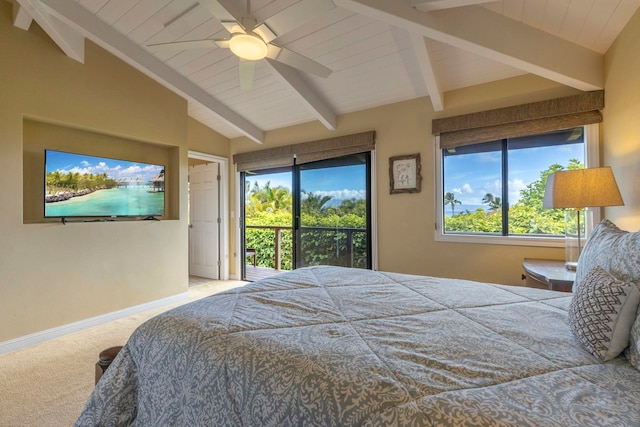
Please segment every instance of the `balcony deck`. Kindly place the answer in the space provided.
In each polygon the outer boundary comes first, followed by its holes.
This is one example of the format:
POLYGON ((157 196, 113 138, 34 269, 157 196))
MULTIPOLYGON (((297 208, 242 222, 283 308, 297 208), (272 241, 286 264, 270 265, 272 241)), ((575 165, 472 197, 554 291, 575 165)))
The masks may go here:
MULTIPOLYGON (((356 266, 355 258, 366 252, 360 247, 356 248, 359 243, 362 247, 362 242, 354 238, 354 235, 366 234, 367 230, 362 228, 313 226, 311 227, 301 227, 300 230, 308 241, 318 239, 323 242, 323 236, 330 235, 330 247, 326 247, 314 248, 314 252, 323 253, 322 262, 329 265, 356 266), (340 243, 340 250, 336 247, 340 243), (325 255, 332 252, 332 256, 325 255)), ((273 232, 273 247, 267 244, 266 253, 272 253, 273 260, 260 259, 264 248, 256 245, 256 241, 252 241, 251 247, 245 248, 246 272, 244 280, 253 281, 274 276, 288 270, 280 269, 283 264, 282 255, 282 232, 292 232, 292 226, 254 225, 245 225, 245 231, 250 232, 258 230, 273 232), (264 267, 258 266, 261 262, 265 264, 272 264, 275 268, 264 267)), ((285 255, 291 265, 291 244, 289 240, 285 255)), ((301 258, 310 257, 307 261, 314 259, 314 254, 307 249, 301 258)), ((311 265, 315 265, 316 261, 312 261, 311 265)))
POLYGON ((254 281, 265 278, 268 278, 281 273, 286 271, 284 270, 278 270, 270 268, 262 267, 259 266, 255 267, 252 265, 246 265, 246 281, 254 281))

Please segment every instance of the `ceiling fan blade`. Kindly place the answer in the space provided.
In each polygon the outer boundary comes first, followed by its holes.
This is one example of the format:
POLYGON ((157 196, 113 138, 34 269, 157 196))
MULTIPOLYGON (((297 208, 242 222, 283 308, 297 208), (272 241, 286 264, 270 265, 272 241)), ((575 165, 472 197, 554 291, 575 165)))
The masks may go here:
POLYGON ((235 26, 240 26, 243 30, 242 25, 243 10, 238 8, 237 4, 230 0, 198 0, 198 2, 208 10, 214 18, 216 18, 230 33, 234 33, 233 28, 235 26))
POLYGON ((239 22, 233 21, 221 21, 221 23, 230 34, 239 33, 246 33, 245 29, 244 28, 239 22))
POLYGON ((328 77, 332 72, 332 70, 315 61, 288 49, 271 44, 267 45, 269 46, 267 57, 305 72, 317 75, 324 78, 328 77))
POLYGON ((227 48, 228 50, 230 43, 230 39, 220 39, 216 40, 216 45, 220 48, 227 48))
POLYGON ((297 3, 281 11, 270 17, 256 27, 253 31, 261 36, 266 43, 302 25, 335 7, 334 3, 330 0, 302 0, 297 3))
POLYGON ((226 40, 206 39, 201 40, 179 41, 164 43, 151 44, 147 46, 155 51, 165 51, 184 50, 199 49, 210 48, 218 46, 220 42, 224 42, 226 40))
POLYGON ((239 59, 239 74, 240 86, 242 90, 246 90, 251 88, 253 83, 254 78, 256 61, 251 60, 239 59))

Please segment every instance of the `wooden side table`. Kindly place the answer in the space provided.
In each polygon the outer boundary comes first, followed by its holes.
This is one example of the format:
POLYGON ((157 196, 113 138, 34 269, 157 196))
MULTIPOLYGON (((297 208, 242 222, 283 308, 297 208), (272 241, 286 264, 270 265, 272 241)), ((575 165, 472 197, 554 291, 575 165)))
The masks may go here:
POLYGON ((566 267, 564 261, 540 259, 533 259, 525 258, 523 262, 523 266, 525 273, 522 278, 526 280, 526 286, 565 292, 572 292, 572 287, 576 275, 575 271, 569 270, 566 267))
POLYGON ((99 353, 99 360, 95 366, 95 383, 97 384, 100 379, 104 373, 113 361, 119 352, 122 348, 122 346, 114 346, 116 347, 111 347, 104 350, 99 353))

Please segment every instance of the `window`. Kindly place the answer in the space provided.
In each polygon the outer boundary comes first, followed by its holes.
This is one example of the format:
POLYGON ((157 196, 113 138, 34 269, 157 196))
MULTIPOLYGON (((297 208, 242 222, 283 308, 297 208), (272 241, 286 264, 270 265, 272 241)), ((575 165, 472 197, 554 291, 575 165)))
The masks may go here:
POLYGON ((562 210, 542 209, 542 200, 547 175, 557 170, 598 166, 598 125, 589 125, 535 135, 480 143, 441 150, 436 143, 437 186, 437 240, 510 244, 563 245, 564 227, 564 214, 562 210))

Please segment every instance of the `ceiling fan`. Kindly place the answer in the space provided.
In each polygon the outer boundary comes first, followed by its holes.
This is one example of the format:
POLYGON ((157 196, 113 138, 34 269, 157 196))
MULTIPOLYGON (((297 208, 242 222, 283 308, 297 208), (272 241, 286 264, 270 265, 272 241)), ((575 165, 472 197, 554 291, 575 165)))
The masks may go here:
POLYGON ((334 7, 332 0, 302 0, 268 18, 262 22, 258 22, 250 13, 250 0, 246 0, 246 5, 244 13, 232 0, 198 0, 227 30, 230 34, 230 38, 220 39, 206 39, 153 44, 147 45, 155 50, 181 50, 214 47, 227 48, 239 58, 239 65, 240 85, 243 90, 252 87, 256 61, 266 58, 282 63, 308 73, 314 74, 324 78, 328 77, 332 71, 323 65, 284 47, 271 43, 274 39, 302 25, 309 20, 334 7))

